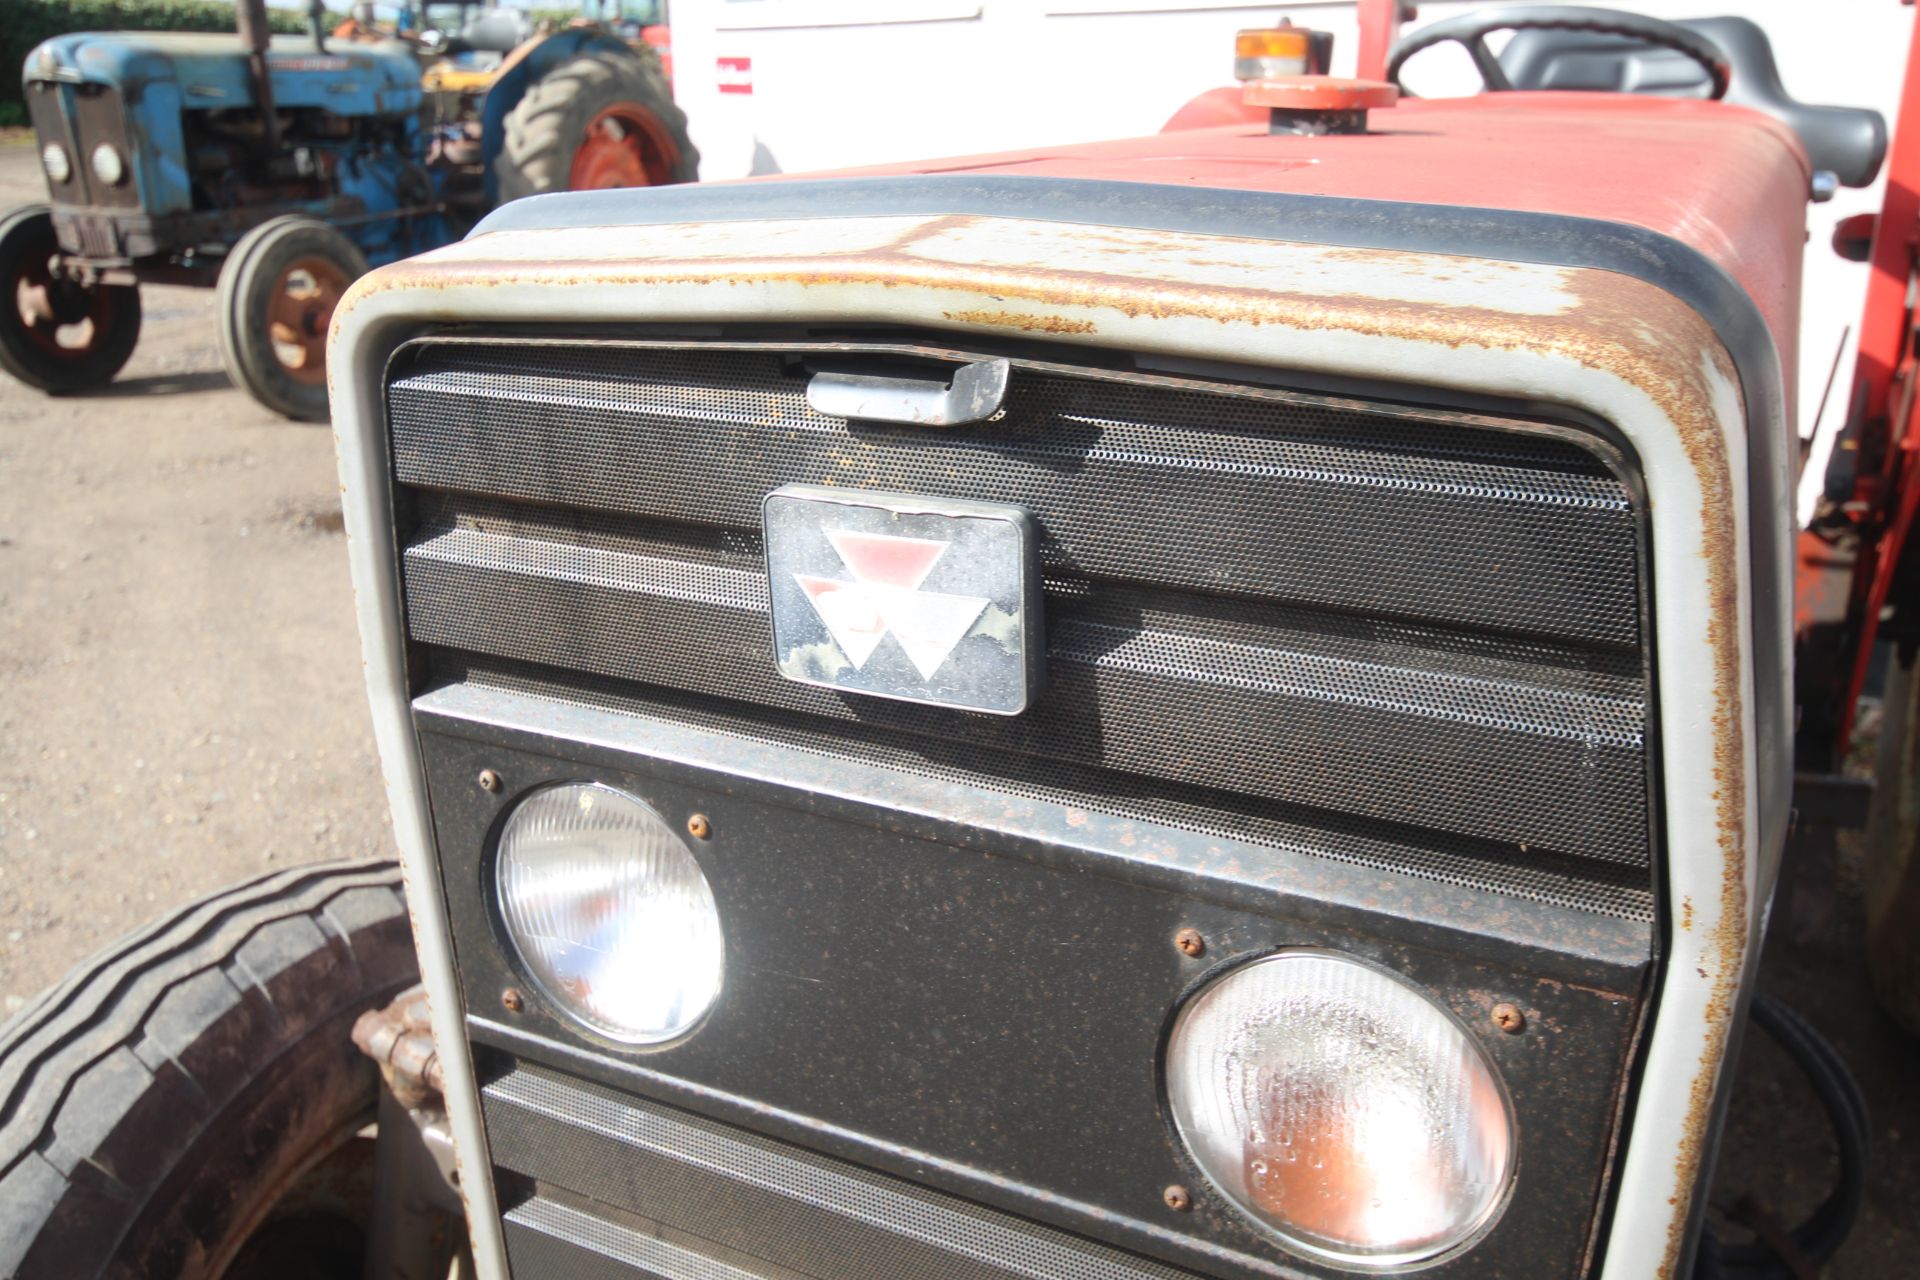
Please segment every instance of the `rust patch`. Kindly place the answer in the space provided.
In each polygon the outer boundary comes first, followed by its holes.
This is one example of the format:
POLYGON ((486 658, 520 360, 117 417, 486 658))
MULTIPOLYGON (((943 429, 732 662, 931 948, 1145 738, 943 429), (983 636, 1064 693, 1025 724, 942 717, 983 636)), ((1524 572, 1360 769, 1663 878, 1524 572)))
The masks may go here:
MULTIPOLYGON (((1336 262, 1349 262, 1367 265, 1377 265, 1380 254, 1385 251, 1350 247, 1328 246, 1315 250, 1326 260, 1336 262)), ((1539 264, 1475 257, 1470 260, 1476 271, 1519 273, 1536 271, 1539 264)), ((1429 264, 1436 264, 1444 256, 1439 254, 1418 255, 1429 264)), ((1445 277, 1428 275, 1429 279, 1441 279, 1445 277)))
MULTIPOLYGON (((1700 974, 1709 983, 1704 1046, 1692 1079, 1675 1168, 1677 1195, 1660 1272, 1670 1276, 1682 1250, 1693 1185, 1707 1141, 1712 1101, 1725 1054, 1747 944, 1745 718, 1741 689, 1736 496, 1730 462, 1712 409, 1713 393, 1707 370, 1673 358, 1671 351, 1712 353, 1713 373, 1727 385, 1739 386, 1732 362, 1702 319, 1663 291, 1624 276, 1579 271, 1568 284, 1580 301, 1579 319, 1611 335, 1611 342, 1586 346, 1585 362, 1619 375, 1654 396, 1676 428, 1702 491, 1701 528, 1708 582, 1707 627, 1715 690, 1712 738, 1717 847, 1722 851, 1719 919, 1703 940, 1711 967, 1700 974)), ((1684 900, 1682 927, 1691 930, 1694 904, 1684 900)))
MULTIPOLYGON (((1054 310, 1111 310, 1130 319, 1202 319, 1227 324, 1307 330, 1336 330, 1455 347, 1469 346, 1576 354, 1587 345, 1616 348, 1615 356, 1631 362, 1631 335, 1598 333, 1570 322, 1572 315, 1554 316, 1552 326, 1488 306, 1437 306, 1432 303, 1280 291, 1253 286, 1201 285, 1066 268, 998 267, 946 263, 885 251, 806 259, 656 260, 634 269, 564 261, 465 260, 388 269, 363 278, 355 287, 356 301, 390 290, 437 292, 455 288, 515 288, 529 285, 652 288, 673 287, 746 288, 781 282, 806 288, 853 287, 986 294, 999 301, 1019 300, 1054 310)), ((1386 254, 1387 258, 1413 259, 1418 255, 1386 254)))
POLYGON ((1055 315, 1036 315, 1004 310, 975 309, 943 312, 943 318, 956 323, 1018 329, 1027 332, 1043 332, 1051 334, 1090 334, 1096 332, 1098 326, 1091 319, 1079 319, 1055 315))
MULTIPOLYGON (((1700 973, 1709 983, 1704 1046, 1689 1089, 1688 1107, 1676 1160, 1675 1217, 1670 1221, 1661 1274, 1671 1274, 1682 1250, 1693 1185, 1707 1140, 1712 1102, 1730 1030, 1747 941, 1745 820, 1747 801, 1744 762, 1744 709, 1740 696, 1736 508, 1734 484, 1725 448, 1710 411, 1711 395, 1705 372, 1686 369, 1665 361, 1674 386, 1661 405, 1675 423, 1702 490, 1702 539, 1706 552, 1709 604, 1706 612, 1716 691, 1712 739, 1717 843, 1722 852, 1719 918, 1704 940, 1711 968, 1700 973)), ((1660 327, 1644 310, 1646 286, 1629 292, 1616 285, 1596 287, 1597 277, 1582 275, 1573 286, 1583 294, 1583 311, 1589 306, 1621 335, 1623 345, 1651 346, 1660 327)), ((1736 386, 1734 369, 1717 341, 1701 340, 1676 349, 1712 352, 1717 375, 1736 386)), ((1683 902, 1683 928, 1692 929, 1694 906, 1690 898, 1683 902)))
POLYGON ((894 240, 890 248, 900 250, 918 242, 931 239, 947 232, 964 229, 981 221, 979 215, 947 215, 930 219, 894 240))

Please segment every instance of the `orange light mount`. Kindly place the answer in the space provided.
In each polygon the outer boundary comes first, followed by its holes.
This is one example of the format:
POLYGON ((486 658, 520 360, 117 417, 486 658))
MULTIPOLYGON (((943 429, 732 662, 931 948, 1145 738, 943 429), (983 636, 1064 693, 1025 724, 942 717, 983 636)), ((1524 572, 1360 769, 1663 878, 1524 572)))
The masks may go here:
POLYGON ((1239 30, 1235 42, 1235 77, 1244 82, 1283 76, 1324 75, 1330 69, 1333 34, 1294 26, 1288 19, 1276 27, 1239 30))
POLYGON ((1368 110, 1393 106, 1398 101, 1399 89, 1391 83, 1318 75, 1272 77, 1248 83, 1243 90, 1243 100, 1249 106, 1268 108, 1270 134, 1314 135, 1366 133, 1368 110))

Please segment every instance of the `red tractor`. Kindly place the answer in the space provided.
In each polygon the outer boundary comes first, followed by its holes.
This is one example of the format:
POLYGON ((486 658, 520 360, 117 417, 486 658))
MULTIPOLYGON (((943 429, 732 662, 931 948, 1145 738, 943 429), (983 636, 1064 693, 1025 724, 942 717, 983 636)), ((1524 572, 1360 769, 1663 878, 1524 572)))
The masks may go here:
POLYGON ((328 364, 367 678, 405 879, 325 868, 261 882, 160 925, 17 1018, 0 1044, 0 1268, 19 1277, 221 1273, 328 1241, 379 1276, 440 1274, 456 1250, 480 1277, 990 1277, 1689 1276, 1810 1274, 1843 1238, 1862 1197, 1867 1120, 1844 1063, 1795 1013, 1754 993, 1760 939, 1782 865, 1862 813, 1837 767, 1876 634, 1894 639, 1874 945, 1889 1004, 1913 1013, 1913 709, 1912 285, 1920 183, 1920 86, 1904 102, 1885 212, 1857 232, 1876 264, 1851 427, 1795 570, 1790 392, 1806 203, 1881 166, 1879 117, 1788 99, 1752 27, 1700 29, 1602 10, 1508 7, 1395 37, 1399 5, 1366 3, 1361 80, 1325 76, 1325 42, 1291 27, 1257 33, 1243 90, 1204 97, 1160 136, 801 179, 579 194, 506 205, 457 246, 372 272, 339 305, 328 364), (1702 1216, 1740 1034, 1751 1016, 1803 1066, 1834 1123, 1841 1178, 1811 1219, 1750 1244, 1718 1240, 1702 1216), (1488 92, 1462 100, 1410 100, 1396 84, 1405 61, 1447 39, 1467 45, 1488 92), (337 1191, 366 1167, 364 1238, 337 1191))

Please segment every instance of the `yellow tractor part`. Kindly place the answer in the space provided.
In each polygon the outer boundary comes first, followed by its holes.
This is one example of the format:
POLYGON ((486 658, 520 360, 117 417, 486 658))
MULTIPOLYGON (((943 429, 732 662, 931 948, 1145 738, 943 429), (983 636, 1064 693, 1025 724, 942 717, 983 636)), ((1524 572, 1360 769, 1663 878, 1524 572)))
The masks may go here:
POLYGON ((488 90, 503 68, 475 69, 462 68, 443 62, 428 67, 422 74, 422 88, 429 92, 483 93, 488 90))

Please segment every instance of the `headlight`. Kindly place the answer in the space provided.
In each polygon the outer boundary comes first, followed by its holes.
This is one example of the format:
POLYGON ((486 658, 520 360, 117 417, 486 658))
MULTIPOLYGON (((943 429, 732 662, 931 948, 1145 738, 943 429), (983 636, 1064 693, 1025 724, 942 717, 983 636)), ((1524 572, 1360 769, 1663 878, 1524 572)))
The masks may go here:
POLYGON ((103 143, 96 147, 91 154, 91 164, 94 173, 101 181, 111 186, 120 184, 125 176, 125 168, 123 160, 117 150, 110 144, 103 143))
POLYGON ((70 160, 63 147, 56 143, 50 143, 43 148, 41 155, 45 171, 51 181, 57 184, 64 184, 72 177, 72 168, 70 160))
POLYGON ((1166 1081, 1174 1123, 1197 1164, 1229 1202, 1257 1224, 1301 1252, 1350 1266, 1394 1266, 1433 1257, 1468 1241, 1490 1222, 1502 1203, 1513 1165, 1512 1120, 1504 1087, 1488 1059, 1456 1018, 1406 981, 1374 967, 1324 951, 1285 951, 1235 969, 1201 990, 1179 1011, 1167 1050, 1166 1081))
POLYGON ((598 784, 568 784, 533 792, 510 814, 499 840, 495 877, 500 913, 522 966, 542 992, 567 1013, 602 1035, 627 1043, 648 1044, 671 1040, 694 1027, 718 995, 722 981, 723 941, 713 894, 691 852, 667 823, 644 803, 622 792, 598 784))

